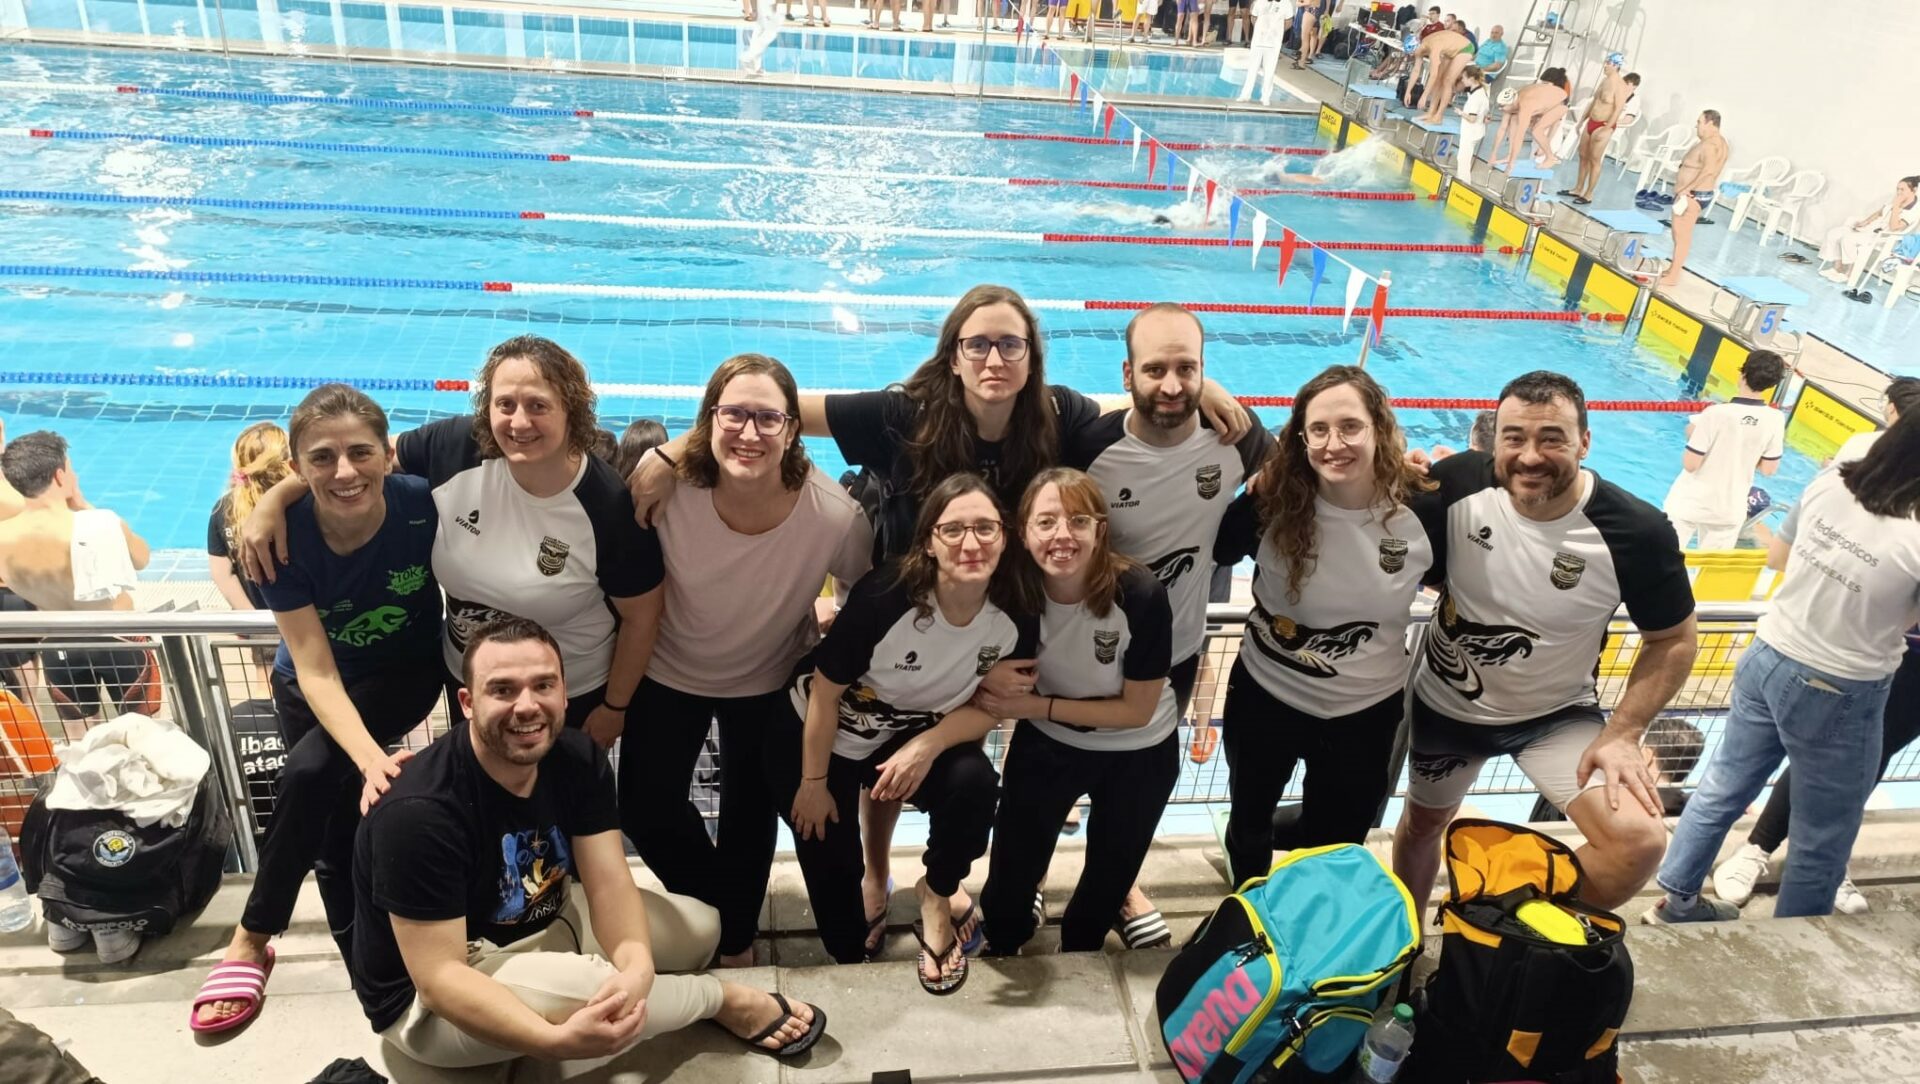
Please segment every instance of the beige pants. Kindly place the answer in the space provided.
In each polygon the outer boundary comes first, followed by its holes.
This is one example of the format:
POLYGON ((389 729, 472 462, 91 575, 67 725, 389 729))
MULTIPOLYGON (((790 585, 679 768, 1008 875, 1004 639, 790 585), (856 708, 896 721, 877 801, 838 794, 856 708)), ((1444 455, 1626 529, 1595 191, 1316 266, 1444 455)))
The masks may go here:
MULTIPOLYGON (((559 916, 541 933, 502 948, 484 940, 469 945, 468 965, 505 986, 523 1003, 549 1021, 559 1021, 584 1005, 616 970, 592 935, 584 891, 576 882, 559 916)), ((647 1018, 640 1034, 641 1041, 716 1016, 723 1004, 721 981, 707 974, 666 974, 705 968, 717 947, 720 933, 718 912, 698 900, 642 888, 656 966, 659 972, 647 1001, 647 1018)), ((417 995, 405 1015, 380 1034, 407 1056, 425 1065, 458 1069, 510 1061, 523 1055, 481 1041, 428 1010, 417 995)))
POLYGON ((1703 524, 1674 517, 1669 514, 1683 549, 1694 548, 1701 550, 1730 550, 1736 548, 1741 525, 1724 526, 1703 524))

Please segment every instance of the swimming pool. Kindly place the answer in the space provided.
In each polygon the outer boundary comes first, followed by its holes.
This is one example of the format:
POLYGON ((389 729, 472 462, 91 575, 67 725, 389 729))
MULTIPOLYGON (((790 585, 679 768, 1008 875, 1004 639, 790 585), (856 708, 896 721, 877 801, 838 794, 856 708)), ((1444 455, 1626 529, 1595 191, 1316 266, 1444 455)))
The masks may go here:
MULTIPOLYGON (((286 416, 309 378, 368 381, 401 428, 464 409, 468 397, 433 385, 469 377, 490 345, 524 331, 550 336, 580 355, 601 385, 604 423, 651 415, 681 428, 711 367, 743 349, 781 357, 808 388, 877 388, 926 358, 949 300, 977 281, 1000 281, 1043 303, 1050 378, 1091 392, 1118 391, 1125 309, 1088 308, 1088 301, 1175 300, 1215 305, 1332 304, 1334 316, 1208 312, 1207 371, 1239 394, 1289 394, 1319 368, 1358 357, 1364 318, 1341 328, 1342 268, 1315 287, 1306 255, 1278 286, 1271 242, 1254 270, 1246 248, 1046 241, 1045 234, 1167 238, 1151 217, 1181 202, 1182 192, 1008 183, 1009 179, 1139 184, 1147 163, 1125 142, 1095 145, 994 135, 1099 135, 1100 117, 1065 104, 552 75, 30 47, 0 57, 1 123, 0 318, 11 342, 0 378, 0 412, 14 433, 47 426, 67 434, 88 497, 123 514, 158 547, 194 547, 204 540, 205 510, 224 482, 230 439, 251 420, 286 416), (318 93, 348 101, 283 100, 318 93)), ((1679 373, 1605 323, 1391 317, 1367 364, 1398 396, 1487 397, 1518 371, 1549 366, 1577 376, 1593 399, 1673 400, 1679 373)), ((1557 313, 1559 294, 1496 253, 1342 251, 1369 274, 1391 271, 1394 308, 1557 313)), ((1250 203, 1315 240, 1469 243, 1468 230, 1434 202, 1255 196, 1250 203)), ((1593 467, 1656 502, 1678 469, 1684 414, 1596 413, 1593 467)), ((1319 143, 1313 119, 1136 110, 1160 141, 1311 147, 1319 143)), ((1231 184, 1295 187, 1262 174, 1272 155, 1204 149, 1186 154, 1231 184)), ((1463 444, 1471 410, 1406 410, 1414 440, 1463 444)), ((1795 495, 1813 465, 1791 452, 1773 490, 1795 495)), ((841 466, 830 445, 812 446, 830 473, 841 466)))
MULTIPOLYGON (((737 72, 755 27, 738 22, 699 22, 607 9, 603 14, 345 2, 323 0, 21 0, 16 7, 0 3, 0 29, 14 27, 116 44, 162 45, 325 58, 389 58, 607 71, 629 68, 650 73, 737 72)), ((858 32, 856 12, 842 11, 842 29, 783 27, 763 58, 766 78, 851 79, 1011 92, 1045 90, 1064 80, 1057 59, 1043 50, 1039 38, 985 40, 978 29, 942 31, 936 35, 858 32)), ((1130 48, 1074 48, 1075 63, 1105 94, 1217 98, 1237 93, 1240 80, 1221 80, 1221 52, 1159 52, 1130 48)))

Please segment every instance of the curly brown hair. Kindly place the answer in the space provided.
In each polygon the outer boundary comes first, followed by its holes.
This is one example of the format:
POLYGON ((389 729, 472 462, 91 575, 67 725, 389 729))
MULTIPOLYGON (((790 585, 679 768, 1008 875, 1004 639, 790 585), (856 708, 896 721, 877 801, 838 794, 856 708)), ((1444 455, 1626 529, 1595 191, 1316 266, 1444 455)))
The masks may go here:
POLYGON ((509 360, 522 359, 530 363, 553 390, 565 415, 568 452, 585 457, 592 455, 598 439, 597 396, 593 390, 585 367, 574 355, 551 340, 540 336, 522 335, 505 340, 490 351, 473 384, 473 434, 482 459, 499 458, 503 453, 491 433, 492 383, 499 366, 509 360))
POLYGON ((1347 384, 1358 392, 1370 416, 1374 439, 1373 483, 1377 502, 1402 508, 1412 494, 1433 489, 1434 484, 1405 462, 1405 437, 1396 420, 1385 389, 1361 368, 1336 364, 1310 379, 1298 392, 1291 415, 1278 436, 1252 487, 1258 520, 1288 565, 1287 598, 1297 604, 1302 586, 1318 559, 1315 550, 1315 503, 1319 486, 1305 443, 1305 419, 1309 403, 1322 392, 1347 384))
POLYGON ((789 442, 781 460, 781 479, 783 487, 789 491, 798 490, 805 482, 812 467, 800 435, 798 420, 800 409, 797 385, 789 370, 777 359, 759 353, 742 353, 727 359, 711 375, 703 395, 695 423, 688 436, 684 454, 677 472, 680 478, 701 488, 714 488, 720 479, 719 466, 711 448, 714 411, 728 384, 737 377, 748 375, 765 375, 780 389, 790 421, 785 436, 789 442))
POLYGON ((1045 381, 1044 344, 1037 318, 1018 292, 1002 286, 985 284, 972 287, 956 304, 941 327, 934 354, 914 370, 903 386, 920 408, 918 427, 905 445, 913 468, 912 487, 925 493, 954 473, 975 469, 977 425, 966 407, 964 384, 954 370, 962 325, 977 311, 990 305, 1005 304, 1017 310, 1027 327, 1026 384, 1018 391, 1002 448, 998 477, 1003 480, 1025 479, 1056 462, 1058 450, 1058 421, 1045 381))
MULTIPOLYGON (((1088 562, 1087 592, 1083 602, 1098 618, 1108 617, 1118 593, 1120 575, 1137 563, 1112 549, 1105 497, 1097 481, 1083 471, 1066 467, 1054 467, 1043 471, 1028 485, 1021 502, 1015 529, 1022 540, 1041 490, 1048 485, 1057 485, 1064 513, 1068 516, 1084 514, 1096 518, 1097 530, 1088 562)), ((1044 574, 1023 544, 1023 553, 1012 561, 1021 584, 1021 596, 1037 602, 1036 611, 1044 606, 1044 574)))
MULTIPOLYGON (((952 501, 973 493, 985 494, 1005 527, 1006 513, 993 489, 980 474, 961 471, 941 481, 928 493, 918 512, 910 545, 896 560, 893 567, 894 580, 904 587, 915 608, 917 622, 931 621, 939 572, 938 561, 929 551, 935 527, 952 501)), ((1038 599, 1029 597, 1013 571, 1014 562, 1006 560, 1005 546, 1010 544, 1011 529, 1002 529, 1003 548, 989 585, 989 599, 1004 611, 1012 613, 1038 613, 1038 599)))

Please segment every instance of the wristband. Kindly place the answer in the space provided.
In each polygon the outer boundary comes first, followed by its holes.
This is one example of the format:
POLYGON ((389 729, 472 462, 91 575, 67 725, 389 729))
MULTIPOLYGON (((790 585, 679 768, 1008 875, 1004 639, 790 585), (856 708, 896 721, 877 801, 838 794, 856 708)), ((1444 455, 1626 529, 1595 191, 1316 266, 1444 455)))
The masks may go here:
POLYGON ((621 705, 617 706, 612 704, 603 697, 601 706, 608 709, 623 713, 628 710, 630 705, 621 705))
POLYGON ((1048 696, 1045 720, 1053 723, 1054 698, 1048 696))
POLYGON ((828 778, 825 774, 818 776, 802 776, 802 782, 817 781, 824 781, 828 778))
POLYGON ((677 464, 664 450, 663 446, 657 445, 650 450, 669 465, 670 468, 677 470, 677 464))

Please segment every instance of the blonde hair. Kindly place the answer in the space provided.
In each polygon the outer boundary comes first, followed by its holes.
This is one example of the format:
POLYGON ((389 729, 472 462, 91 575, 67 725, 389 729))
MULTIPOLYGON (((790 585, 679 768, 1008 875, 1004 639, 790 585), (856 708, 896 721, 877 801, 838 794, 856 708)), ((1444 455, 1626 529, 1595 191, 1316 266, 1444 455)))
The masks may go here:
MULTIPOLYGON (((277 423, 266 421, 250 425, 237 436, 232 451, 233 468, 227 493, 225 528, 231 537, 238 537, 240 528, 263 494, 291 472, 287 433, 277 423)), ((239 562, 235 562, 236 570, 245 567, 239 562)))

